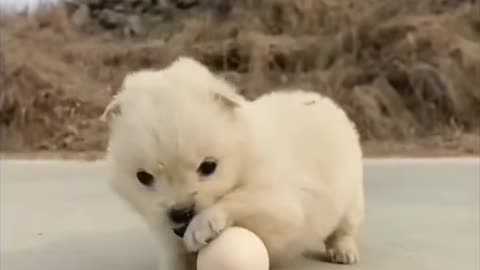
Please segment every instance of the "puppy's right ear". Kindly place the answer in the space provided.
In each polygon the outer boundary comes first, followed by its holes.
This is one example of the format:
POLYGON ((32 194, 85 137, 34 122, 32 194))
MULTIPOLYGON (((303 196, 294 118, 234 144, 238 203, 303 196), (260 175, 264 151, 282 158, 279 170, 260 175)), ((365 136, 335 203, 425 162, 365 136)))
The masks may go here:
POLYGON ((217 93, 213 93, 213 97, 215 101, 222 105, 223 107, 224 108, 228 110, 232 110, 238 107, 239 105, 236 101, 231 98, 221 94, 217 93))
POLYGON ((119 101, 117 97, 118 96, 114 96, 111 101, 106 107, 104 111, 100 117, 99 120, 103 122, 110 122, 112 118, 121 114, 121 110, 119 101))

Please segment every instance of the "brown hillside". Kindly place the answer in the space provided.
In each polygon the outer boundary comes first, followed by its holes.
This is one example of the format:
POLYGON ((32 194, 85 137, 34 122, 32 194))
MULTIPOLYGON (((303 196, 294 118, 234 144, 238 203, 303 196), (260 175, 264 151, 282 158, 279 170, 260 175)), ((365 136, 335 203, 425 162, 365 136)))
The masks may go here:
POLYGON ((87 152, 104 150, 106 141, 106 127, 97 119, 126 72, 146 67, 163 67, 178 55, 194 56, 237 84, 244 95, 251 99, 280 87, 302 87, 327 94, 340 103, 358 126, 368 155, 480 154, 480 3, 471 1, 321 0, 240 0, 236 1, 192 0, 131 0, 127 1, 87 0, 45 12, 35 17, 17 16, 0 18, 1 46, 4 55, 0 60, 0 144, 3 152, 87 152))

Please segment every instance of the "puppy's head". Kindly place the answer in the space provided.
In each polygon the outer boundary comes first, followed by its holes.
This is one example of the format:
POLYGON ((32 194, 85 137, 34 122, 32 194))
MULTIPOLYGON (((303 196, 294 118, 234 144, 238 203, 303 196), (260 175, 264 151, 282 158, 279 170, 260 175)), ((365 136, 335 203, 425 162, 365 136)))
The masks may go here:
POLYGON ((108 158, 113 169, 112 182, 114 189, 151 223, 165 221, 173 225, 188 222, 195 213, 211 205, 239 184, 241 168, 246 151, 245 138, 246 134, 241 115, 238 110, 244 101, 229 84, 210 73, 203 65, 189 58, 181 58, 168 67, 157 71, 149 70, 133 73, 125 77, 122 89, 106 108, 102 118, 109 123, 110 131, 108 158))

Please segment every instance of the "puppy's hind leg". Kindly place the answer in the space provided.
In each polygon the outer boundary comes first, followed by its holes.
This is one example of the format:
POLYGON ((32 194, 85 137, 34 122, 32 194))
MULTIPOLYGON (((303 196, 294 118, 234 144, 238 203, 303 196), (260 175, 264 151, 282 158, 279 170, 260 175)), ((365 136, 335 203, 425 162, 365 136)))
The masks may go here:
POLYGON ((364 216, 364 210, 363 195, 360 195, 353 205, 346 213, 334 231, 329 235, 325 241, 325 244, 327 252, 327 258, 331 263, 348 264, 354 264, 358 262, 360 257, 358 247, 358 243, 360 236, 360 231, 363 224, 364 216))

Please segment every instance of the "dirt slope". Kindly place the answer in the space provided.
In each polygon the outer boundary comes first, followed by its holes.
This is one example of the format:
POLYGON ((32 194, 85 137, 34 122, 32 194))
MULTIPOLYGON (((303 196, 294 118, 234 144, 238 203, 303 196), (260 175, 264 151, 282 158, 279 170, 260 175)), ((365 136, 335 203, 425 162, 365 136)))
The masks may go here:
POLYGON ((18 16, 0 19, 1 45, 3 56, 0 60, 0 143, 3 152, 103 152, 106 141, 106 127, 97 119, 126 72, 146 67, 163 67, 180 54, 194 56, 237 84, 244 95, 251 99, 276 88, 301 87, 329 95, 343 106, 358 126, 368 155, 425 155, 480 154, 480 3, 471 1, 321 0, 240 0, 236 1, 200 0, 128 0, 123 1, 101 0, 84 0, 30 18, 18 16))

